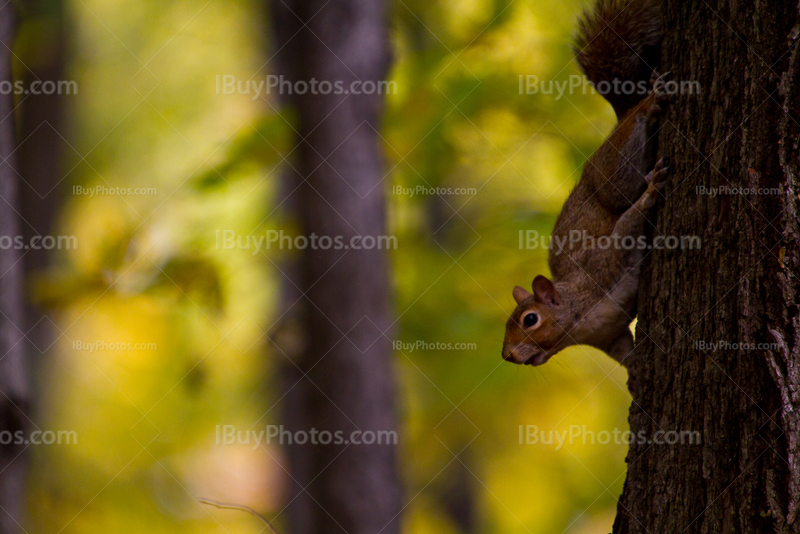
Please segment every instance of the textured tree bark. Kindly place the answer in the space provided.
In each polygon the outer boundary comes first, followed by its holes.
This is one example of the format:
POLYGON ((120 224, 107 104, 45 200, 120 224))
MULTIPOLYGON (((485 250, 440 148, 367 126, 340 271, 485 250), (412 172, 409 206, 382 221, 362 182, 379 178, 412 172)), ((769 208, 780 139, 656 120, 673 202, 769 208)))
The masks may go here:
POLYGON ((702 239, 702 250, 652 251, 640 285, 636 359, 630 369, 629 385, 633 398, 629 419, 632 433, 650 438, 658 431, 699 431, 703 443, 650 444, 634 441, 627 456, 628 472, 614 527, 614 533, 723 533, 800 532, 800 411, 800 282, 800 230, 798 226, 800 134, 799 17, 797 3, 777 0, 742 3, 731 0, 709 0, 691 3, 668 0, 664 4, 666 32, 662 60, 663 70, 672 71, 674 80, 699 80, 702 93, 676 97, 660 136, 661 153, 670 158, 671 176, 654 233, 670 236, 697 235, 702 239), (768 194, 728 194, 712 197, 699 188, 776 188, 768 194))
MULTIPOLYGON (((23 324, 24 318, 21 252, 10 245, 9 240, 21 235, 20 229, 18 197, 19 177, 15 167, 16 132, 14 126, 14 93, 0 94, 0 183, 0 234, 5 242, 0 248, 0 432, 6 436, 11 436, 24 429, 28 407, 29 391, 24 362, 23 324)), ((24 501, 25 459, 23 455, 24 445, 4 437, 0 442, 0 505, 3 511, 0 515, 0 534, 15 533, 20 530, 24 501)), ((13 42, 16 23, 13 2, 0 9, 0 82, 13 82, 11 66, 13 42)))
MULTIPOLYGON (((299 185, 295 193, 301 236, 318 236, 320 247, 305 247, 299 257, 303 337, 309 342, 297 362, 300 376, 287 412, 296 416, 286 424, 297 430, 339 432, 348 440, 352 431, 373 432, 396 430, 390 337, 391 317, 387 251, 376 247, 368 249, 371 238, 386 235, 383 170, 377 132, 383 96, 379 94, 338 94, 319 85, 315 95, 311 82, 342 82, 347 89, 353 81, 376 83, 385 78, 389 60, 385 2, 370 0, 278 0, 271 3, 281 72, 287 81, 309 84, 305 94, 292 94, 288 99, 298 112, 300 141, 296 150, 299 185), (363 241, 363 249, 333 247, 323 242, 321 236, 339 237, 348 245, 355 236, 372 236, 363 241)), ((291 509, 292 529, 296 534, 367 534, 398 533, 401 491, 396 470, 396 445, 332 444, 289 445, 290 468, 296 483, 291 509)))

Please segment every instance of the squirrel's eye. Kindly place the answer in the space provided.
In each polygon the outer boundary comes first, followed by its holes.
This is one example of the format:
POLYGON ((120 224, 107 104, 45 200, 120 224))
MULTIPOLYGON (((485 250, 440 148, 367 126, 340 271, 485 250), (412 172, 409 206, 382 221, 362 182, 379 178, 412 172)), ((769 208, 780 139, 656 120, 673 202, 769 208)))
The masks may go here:
POLYGON ((538 321, 538 315, 534 313, 529 313, 524 316, 523 320, 523 324, 525 328, 527 328, 535 325, 538 321))

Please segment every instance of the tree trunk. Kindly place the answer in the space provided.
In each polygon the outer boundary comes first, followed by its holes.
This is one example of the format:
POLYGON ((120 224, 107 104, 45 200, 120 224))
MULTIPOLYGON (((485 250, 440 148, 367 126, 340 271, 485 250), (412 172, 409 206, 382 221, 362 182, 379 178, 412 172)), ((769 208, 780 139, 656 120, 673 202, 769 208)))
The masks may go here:
MULTIPOLYGON (((63 174, 62 163, 63 149, 68 146, 63 126, 64 101, 72 96, 55 94, 26 94, 19 105, 19 137, 21 144, 18 149, 19 172, 26 183, 21 184, 19 193, 20 213, 25 222, 21 228, 26 242, 35 236, 52 235, 56 216, 71 182, 70 177, 63 174)), ((62 0, 27 0, 23 3, 26 19, 37 22, 47 29, 49 46, 32 58, 25 58, 24 80, 28 88, 33 81, 46 82, 64 80, 64 59, 66 44, 62 0)), ((26 302, 26 321, 29 352, 33 357, 44 353, 55 341, 54 325, 47 316, 48 311, 33 303, 26 302)), ((23 259, 26 278, 30 280, 50 267, 53 252, 40 248, 27 250, 23 259)))
POLYGON ((614 533, 723 533, 800 532, 800 316, 797 311, 800 300, 800 229, 798 225, 800 110, 799 54, 800 22, 797 2, 770 0, 750 4, 727 0, 688 3, 668 0, 664 3, 666 32, 661 66, 677 81, 698 80, 702 93, 676 97, 660 134, 661 152, 670 159, 671 174, 653 233, 669 236, 699 235, 702 250, 655 250, 649 255, 640 286, 636 360, 630 369, 629 385, 633 398, 629 419, 632 435, 648 438, 632 442, 627 459, 628 472, 614 527, 614 533), (650 444, 659 431, 699 431, 702 443, 650 444), (775 189, 709 196, 709 188, 775 189))
MULTIPOLYGON (((281 71, 287 81, 308 83, 308 92, 289 96, 300 120, 295 160, 301 183, 295 192, 301 236, 341 237, 346 245, 356 236, 382 236, 386 234, 384 176, 377 131, 383 96, 379 94, 337 94, 320 87, 316 95, 311 82, 342 82, 347 89, 354 80, 377 82, 385 78, 389 60, 385 3, 375 0, 280 0, 271 3, 281 71)), ((299 253, 303 337, 308 343, 297 363, 301 373, 291 404, 301 419, 288 422, 295 430, 341 432, 347 441, 352 432, 396 431, 390 336, 391 317, 387 251, 376 248, 365 249, 326 247, 320 238, 320 247, 309 246, 299 253)), ((401 492, 396 471, 396 445, 332 444, 289 445, 290 470, 296 482, 295 495, 301 497, 291 503, 292 530, 297 534, 367 534, 398 533, 401 492)))
MULTIPOLYGON (((23 296, 23 267, 21 261, 22 252, 13 245, 15 238, 21 235, 18 198, 19 176, 15 167, 16 132, 14 126, 15 95, 7 91, 0 95, 0 194, 0 237, 3 241, 0 251, 0 394, 0 488, 0 505, 3 511, 0 515, 0 534, 15 533, 20 530, 24 501, 25 460, 22 454, 26 446, 10 438, 26 427, 29 394, 24 362, 23 323, 24 319, 23 296)), ((0 83, 13 82, 11 63, 16 19, 13 2, 0 9, 0 67, 0 83)))

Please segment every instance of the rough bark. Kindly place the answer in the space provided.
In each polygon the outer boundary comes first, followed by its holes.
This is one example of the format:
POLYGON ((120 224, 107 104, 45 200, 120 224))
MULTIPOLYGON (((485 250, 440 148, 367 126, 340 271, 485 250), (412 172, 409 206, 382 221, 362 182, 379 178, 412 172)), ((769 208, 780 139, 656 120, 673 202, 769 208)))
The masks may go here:
MULTIPOLYGON (((19 532, 22 521, 24 498, 25 463, 23 453, 25 446, 7 439, 25 428, 29 394, 24 362, 23 323, 23 271, 20 252, 4 238, 5 243, 0 248, 0 432, 4 437, 0 443, 0 505, 3 511, 0 515, 0 534, 19 532)), ((19 176, 15 167, 14 94, 0 94, 0 189, 0 236, 7 236, 13 242, 15 237, 20 235, 19 206, 18 202, 19 176)), ((0 12, 0 82, 13 82, 11 66, 13 42, 16 20, 13 3, 8 3, 0 12)))
POLYGON ((702 250, 652 251, 640 284, 637 357, 630 370, 629 385, 633 398, 629 419, 632 433, 652 437, 658 430, 699 430, 701 445, 632 443, 627 459, 628 472, 614 527, 614 533, 711 533, 800 532, 800 445, 800 318, 798 314, 800 259, 799 197, 800 79, 798 70, 800 26, 797 3, 772 0, 744 3, 729 0, 710 0, 690 3, 667 0, 664 4, 666 32, 662 60, 663 70, 673 71, 675 80, 698 80, 702 87, 701 95, 679 95, 670 110, 660 138, 661 152, 670 159, 671 176, 654 232, 669 236, 698 235, 702 240, 702 250), (736 194, 717 196, 699 194, 698 187, 778 188, 777 194, 736 194), (769 350, 747 350, 731 345, 705 349, 700 343, 772 344, 769 350))
MULTIPOLYGON (((387 330, 392 326, 387 250, 319 249, 308 248, 300 252, 299 265, 303 336, 308 342, 298 361, 299 380, 287 402, 286 414, 295 414, 286 425, 297 430, 341 431, 347 439, 352 431, 396 431, 390 340, 387 330)), ((297 111, 299 127, 295 163, 300 180, 294 193, 302 236, 341 236, 346 244, 353 237, 386 235, 384 177, 377 131, 383 96, 379 94, 311 94, 310 90, 305 95, 292 95, 289 101, 297 111)), ((370 534, 398 532, 401 494, 396 468, 396 445, 308 444, 288 446, 290 469, 295 480, 294 499, 289 508, 295 534, 370 534)), ((383 81, 389 61, 385 3, 373 0, 278 0, 271 3, 281 72, 288 81, 342 82, 346 88, 355 80, 383 81)))

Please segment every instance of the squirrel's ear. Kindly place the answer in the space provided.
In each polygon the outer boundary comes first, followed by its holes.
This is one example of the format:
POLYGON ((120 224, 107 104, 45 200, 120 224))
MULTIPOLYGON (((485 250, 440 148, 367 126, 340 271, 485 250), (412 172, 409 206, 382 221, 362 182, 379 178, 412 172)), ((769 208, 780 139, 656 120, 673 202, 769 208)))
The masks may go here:
POLYGON ((563 303, 560 295, 551 281, 542 275, 538 275, 533 281, 532 288, 537 299, 542 302, 547 304, 559 306, 563 303))
POLYGON ((513 297, 517 304, 521 304, 523 301, 531 296, 531 294, 523 288, 519 286, 515 286, 513 290, 513 297))

